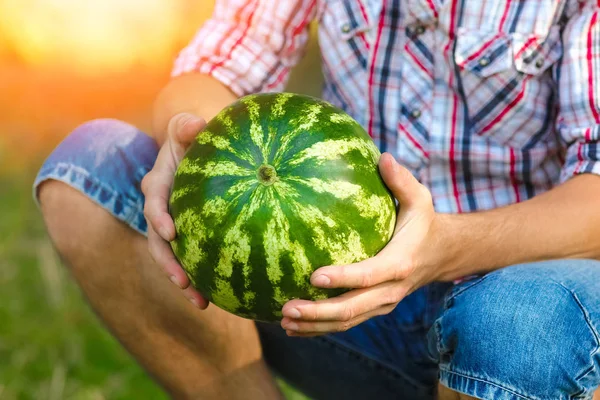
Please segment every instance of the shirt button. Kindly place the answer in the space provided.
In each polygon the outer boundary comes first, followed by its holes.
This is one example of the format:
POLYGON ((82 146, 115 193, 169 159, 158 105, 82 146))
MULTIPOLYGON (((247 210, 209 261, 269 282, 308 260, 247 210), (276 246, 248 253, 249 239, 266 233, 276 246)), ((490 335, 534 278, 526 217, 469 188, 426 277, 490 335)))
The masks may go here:
POLYGON ((537 68, 541 68, 544 64, 544 60, 541 58, 536 61, 535 65, 537 68))
POLYGON ((483 67, 488 66, 490 63, 490 59, 488 57, 484 57, 479 60, 478 64, 483 67))
POLYGON ((412 118, 417 119, 422 115, 421 111, 419 110, 413 110, 410 115, 411 115, 412 118))
POLYGON ((351 27, 350 24, 344 24, 343 26, 342 24, 341 31, 344 33, 349 33, 351 31, 351 27))
POLYGON ((424 34, 426 30, 425 26, 421 25, 420 25, 416 27, 414 31, 415 35, 420 35, 424 34))

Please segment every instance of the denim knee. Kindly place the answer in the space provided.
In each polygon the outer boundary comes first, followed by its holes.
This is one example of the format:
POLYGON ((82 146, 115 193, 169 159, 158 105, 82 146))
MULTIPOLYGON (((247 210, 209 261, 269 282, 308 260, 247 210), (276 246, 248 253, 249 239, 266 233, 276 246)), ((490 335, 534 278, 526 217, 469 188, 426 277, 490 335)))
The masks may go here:
POLYGON ((133 126, 124 122, 112 119, 99 119, 82 124, 66 137, 49 156, 41 167, 34 184, 34 196, 37 201, 37 188, 44 181, 50 179, 61 181, 81 192, 115 216, 142 234, 146 232, 146 224, 143 214, 144 199, 140 187, 142 178, 152 167, 157 156, 158 148, 155 141, 133 126))
POLYGON ((592 324, 586 311, 572 290, 543 270, 531 264, 506 268, 489 274, 482 278, 459 285, 448 295, 444 308, 429 334, 431 355, 439 362, 441 382, 452 389, 480 398, 511 399, 517 398, 554 399, 591 398, 598 376, 597 368, 599 344, 598 335, 592 324))

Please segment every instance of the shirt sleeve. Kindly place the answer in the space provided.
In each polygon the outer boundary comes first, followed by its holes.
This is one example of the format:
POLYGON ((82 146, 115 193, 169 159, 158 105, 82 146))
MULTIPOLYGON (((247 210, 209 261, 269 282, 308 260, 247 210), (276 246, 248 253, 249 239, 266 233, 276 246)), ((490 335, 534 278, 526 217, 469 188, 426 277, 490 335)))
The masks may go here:
POLYGON ((572 2, 577 4, 577 9, 568 20, 563 32, 563 45, 564 51, 562 60, 556 69, 559 97, 558 132, 567 145, 565 160, 561 175, 561 182, 565 181, 577 174, 588 173, 600 174, 600 1, 595 0, 572 2))
POLYGON ((302 57, 309 34, 308 30, 309 24, 316 14, 316 0, 217 0, 212 16, 199 30, 189 44, 180 53, 175 62, 172 72, 172 76, 195 72, 211 75, 229 88, 239 96, 251 93, 269 91, 280 91, 285 86, 290 70, 302 57))

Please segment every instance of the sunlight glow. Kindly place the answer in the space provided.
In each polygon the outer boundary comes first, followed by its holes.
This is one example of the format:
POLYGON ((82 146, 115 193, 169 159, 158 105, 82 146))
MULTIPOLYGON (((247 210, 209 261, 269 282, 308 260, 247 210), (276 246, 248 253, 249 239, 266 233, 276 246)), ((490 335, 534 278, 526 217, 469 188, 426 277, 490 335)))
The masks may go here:
POLYGON ((35 66, 42 64, 53 64, 72 67, 82 72, 92 73, 124 70, 135 65, 148 65, 170 63, 174 51, 185 42, 182 33, 189 37, 189 32, 200 25, 202 17, 206 17, 213 5, 212 0, 198 0, 194 1, 174 0, 0 0, 0 37, 4 37, 4 46, 10 46, 16 54, 28 64, 35 66))

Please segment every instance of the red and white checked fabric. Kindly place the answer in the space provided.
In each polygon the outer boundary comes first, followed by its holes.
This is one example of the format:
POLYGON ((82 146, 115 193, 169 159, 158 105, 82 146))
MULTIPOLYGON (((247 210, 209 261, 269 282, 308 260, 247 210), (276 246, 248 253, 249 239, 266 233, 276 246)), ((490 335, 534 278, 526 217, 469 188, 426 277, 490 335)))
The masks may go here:
POLYGON ((212 18, 206 22, 176 60, 173 75, 195 72, 210 74, 240 95, 257 92, 282 90, 291 69, 302 56, 308 37, 308 25, 313 20, 319 20, 319 35, 325 80, 323 97, 349 113, 364 126, 382 151, 389 151, 431 190, 436 209, 441 212, 466 212, 494 208, 528 199, 579 173, 600 173, 600 0, 221 0, 217 0, 212 18))

